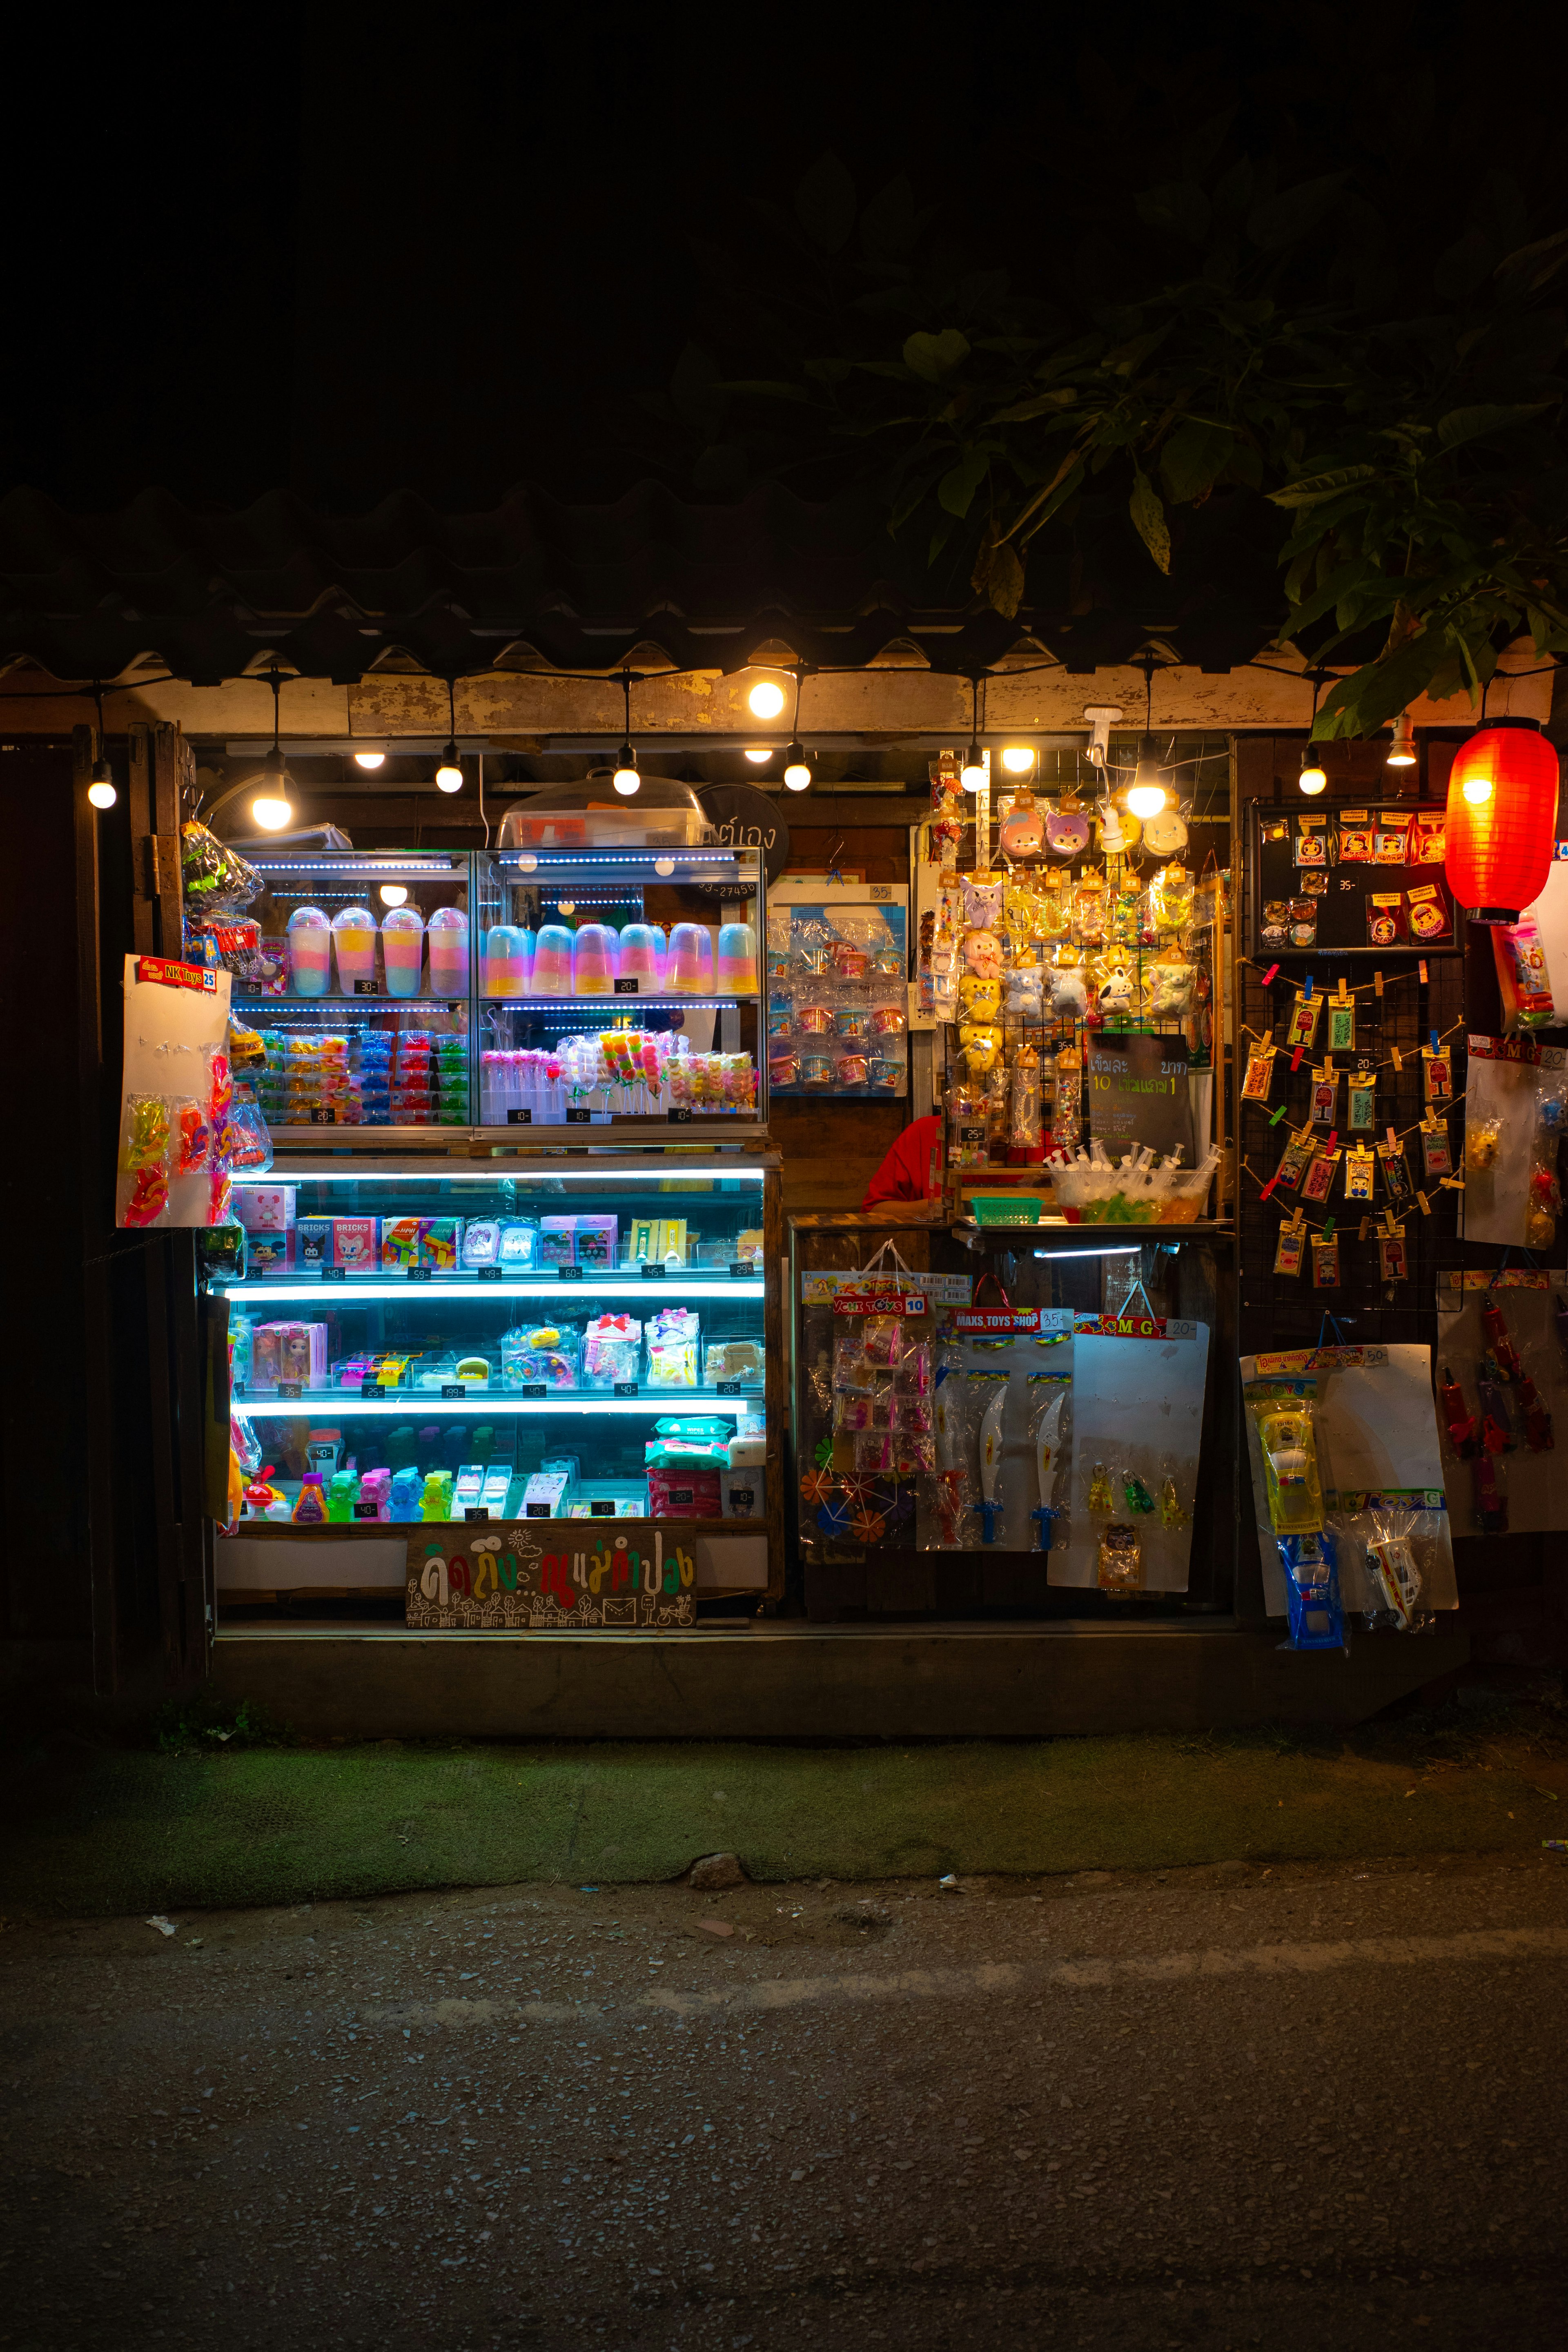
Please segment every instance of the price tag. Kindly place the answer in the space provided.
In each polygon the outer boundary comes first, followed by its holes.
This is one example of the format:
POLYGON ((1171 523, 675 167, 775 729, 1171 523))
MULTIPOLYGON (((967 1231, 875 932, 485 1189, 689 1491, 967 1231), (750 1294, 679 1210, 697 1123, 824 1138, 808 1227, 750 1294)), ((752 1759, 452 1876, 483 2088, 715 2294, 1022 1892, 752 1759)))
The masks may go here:
POLYGON ((502 1269, 499 1266, 489 1266, 476 1269, 476 1277, 479 1282, 499 1283, 502 1281, 503 1276, 502 1269))
POLYGON ((531 1400, 543 1399, 548 1393, 547 1384, 542 1382, 521 1384, 518 1392, 523 1398, 531 1400))
POLYGON ((353 992, 356 997, 378 997, 381 993, 380 984, 374 980, 358 979, 354 982, 353 992))
POLYGON ((636 976, 617 978, 615 982, 615 992, 616 995, 635 996, 639 993, 639 979, 636 976))
POLYGON ((558 1280, 564 1282, 581 1282, 584 1277, 584 1270, 580 1265, 557 1265, 556 1272, 558 1280))
POLYGON ((728 1497, 732 1514, 750 1513, 755 1508, 755 1490, 731 1488, 728 1497))
POLYGON ((617 1381, 614 1383, 614 1392, 616 1396, 636 1398, 639 1392, 638 1383, 633 1380, 628 1381, 617 1381))
POLYGON ((585 1108, 568 1108, 565 1113, 566 1124, 586 1124, 591 1122, 591 1112, 585 1108))
POLYGON ((340 1266, 323 1266, 321 1270, 321 1279, 324 1282, 332 1282, 342 1283, 346 1281, 347 1269, 340 1266))
POLYGON ((442 1400, 464 1399, 468 1392, 466 1384, 459 1382, 455 1383, 443 1383, 439 1392, 442 1400))
POLYGON ((672 1506, 690 1507, 694 1500, 694 1489, 689 1488, 672 1488, 668 1496, 672 1506))
POLYGON ((531 1108, 509 1108, 507 1114, 507 1124, 528 1125, 532 1123, 532 1113, 531 1108))
POLYGON ((645 1281, 662 1281, 667 1279, 668 1269, 662 1263, 642 1262, 640 1268, 641 1279, 645 1281))
POLYGON ((378 1515, 378 1506, 374 1502, 367 1503, 356 1502, 353 1507, 355 1521, 375 1520, 378 1515))
POLYGON ((310 1124, 336 1125, 335 1107, 311 1107, 310 1114, 310 1124))
POLYGON ((607 1500, 591 1500, 589 1504, 589 1517, 615 1517, 616 1506, 613 1499, 607 1500))
POLYGON ((691 1124, 693 1115, 690 1109, 686 1108, 670 1108, 667 1112, 668 1123, 674 1125, 691 1124))
POLYGON ((552 1515, 551 1507, 547 1504, 525 1504, 525 1517, 530 1519, 549 1519, 552 1515))
POLYGON ((752 1278, 758 1270, 752 1263, 745 1261, 731 1261, 729 1266, 730 1278, 752 1278))
POLYGON ((748 1383, 739 1378, 720 1380, 716 1384, 716 1392, 721 1396, 736 1396, 744 1392, 748 1383))
POLYGON ((299 1381, 279 1380, 277 1384, 277 1393, 279 1398, 300 1399, 304 1393, 303 1383, 299 1381))
POLYGON ((488 1523, 490 1517, 489 1507, 465 1507, 465 1523, 488 1523))
POLYGON ((428 1266, 409 1265, 405 1270, 406 1278, 409 1283, 429 1283, 433 1276, 433 1269, 428 1266))

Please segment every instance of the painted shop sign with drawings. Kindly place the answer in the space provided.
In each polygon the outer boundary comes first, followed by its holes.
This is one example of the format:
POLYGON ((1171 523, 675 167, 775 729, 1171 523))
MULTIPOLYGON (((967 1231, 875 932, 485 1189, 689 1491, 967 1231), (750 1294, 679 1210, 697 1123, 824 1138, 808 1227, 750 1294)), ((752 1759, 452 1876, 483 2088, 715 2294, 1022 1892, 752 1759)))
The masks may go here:
POLYGON ((609 1527, 591 1535, 582 1521, 556 1521, 546 1535, 537 1526, 511 1525, 485 1528, 428 1525, 408 1540, 405 1619, 409 1627, 430 1630, 563 1631, 669 1631, 695 1626, 695 1554, 690 1542, 673 1539, 658 1528, 633 1534, 609 1527))

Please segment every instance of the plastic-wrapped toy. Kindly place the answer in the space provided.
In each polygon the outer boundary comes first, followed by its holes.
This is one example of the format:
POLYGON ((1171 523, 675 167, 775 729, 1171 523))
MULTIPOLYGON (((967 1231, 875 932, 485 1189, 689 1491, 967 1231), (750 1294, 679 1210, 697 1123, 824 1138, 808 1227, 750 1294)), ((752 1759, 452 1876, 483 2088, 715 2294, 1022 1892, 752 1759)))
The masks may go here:
POLYGON ((1097 1562, 1097 1584, 1101 1591, 1125 1593, 1142 1590, 1143 1580, 1142 1544, 1135 1529, 1130 1524, 1112 1522, 1106 1527, 1099 1540, 1097 1562))
POLYGON ((238 913, 261 893, 264 885, 258 873, 237 852, 223 845, 205 825, 192 819, 182 825, 181 841, 182 891, 188 914, 202 920, 238 913))
POLYGON ((1497 1117, 1474 1118, 1467 1124, 1464 1162, 1467 1172, 1485 1172, 1495 1169, 1500 1150, 1503 1122, 1497 1117))
POLYGON ((1170 1530, 1178 1530, 1188 1525, 1188 1516, 1181 1503, 1173 1475, 1168 1474, 1163 1482, 1159 1501, 1159 1514, 1162 1526, 1170 1530))
POLYGON ((1144 967, 1143 981, 1151 1018, 1174 1020, 1184 1018, 1192 1005, 1195 969, 1189 963, 1179 960, 1157 960, 1144 967))
POLYGON ((1125 1506, 1131 1514, 1141 1516, 1152 1514, 1155 1507, 1154 1499, 1144 1482, 1133 1472, 1130 1470, 1122 1473, 1122 1483, 1125 1506))
POLYGON ((1247 1409, 1257 1426, 1265 1470, 1267 1495, 1272 1526, 1277 1535, 1299 1535, 1321 1532, 1324 1524, 1323 1505, 1317 1465, 1312 1400, 1306 1395, 1279 1394, 1248 1399, 1247 1409))
POLYGON ((1003 1032, 998 1026, 961 1024, 957 1033, 959 1045, 967 1067, 973 1076, 980 1076, 988 1073, 996 1066, 1003 1044, 1003 1032))
POLYGON ((1052 1017, 1059 1021, 1070 1020, 1079 1021, 1086 1017, 1089 1006, 1087 978, 1082 967, 1076 964, 1069 966, 1058 963, 1050 973, 1050 1009, 1052 1017))
POLYGON ((1087 1495, 1087 1509, 1093 1516, 1108 1516, 1115 1507, 1113 1492, 1110 1478, 1102 1463, 1096 1462, 1093 1466, 1087 1495))
POLYGON ((971 929, 964 934, 962 951, 964 963, 970 972, 987 978, 999 978, 1003 968, 1001 943, 992 931, 971 929))
POLYGON ((1336 1543, 1331 1534, 1322 1528, 1279 1538, 1279 1548, 1286 1577, 1290 1647, 1304 1650, 1345 1647, 1344 1621, 1338 1580, 1336 1543))
POLYGON ((988 1023, 994 1020, 1000 1008, 1002 996, 1002 981, 996 977, 985 977, 967 972, 960 979, 958 991, 962 1017, 973 1023, 988 1023))
POLYGON ((1398 1631, 1409 1631, 1424 1585, 1409 1538, 1414 1514, 1385 1504, 1373 1511, 1374 1536, 1365 1542, 1365 1559, 1368 1581, 1373 1596, 1373 1622, 1392 1619, 1398 1631))
POLYGON ((1045 825, 1032 793, 1026 785, 1020 785, 1011 809, 1002 821, 998 834, 999 847, 1005 856, 1016 861, 1032 860, 1040 855, 1044 845, 1045 825))
POLYGON ((206 1172, 210 1165, 211 1150, 211 1131, 205 1110, 192 1098, 181 1098, 174 1102, 174 1174, 184 1176, 206 1172))
POLYGON ((1044 1019, 1044 974, 1037 965, 1029 963, 1016 966, 1005 974, 1006 1012, 1011 1018, 1037 1024, 1044 1019))
POLYGON ((1012 1062, 1008 1139, 1008 1160, 1018 1165, 1044 1158, 1039 1055, 1027 1044, 1016 1050, 1012 1062))
POLYGON ((120 1172, 129 1173, 163 1166, 169 1150, 171 1129, 168 1105, 160 1097, 132 1094, 125 1098, 120 1160, 120 1172))
POLYGON ((1132 1011, 1136 995, 1136 987, 1132 975, 1124 965, 1119 963, 1111 965, 1098 988, 1096 1003, 1101 1015, 1126 1015, 1132 1011))
POLYGON ((167 1210, 169 1199, 167 1177, 163 1166, 160 1163, 137 1170, 133 1175, 131 1191, 123 1207, 123 1221, 128 1227, 143 1227, 156 1222, 167 1210))
POLYGON ((1106 927, 1106 881, 1102 873, 1089 869, 1080 876, 1073 894, 1071 910, 1073 935, 1079 945, 1085 948, 1104 944, 1106 927))

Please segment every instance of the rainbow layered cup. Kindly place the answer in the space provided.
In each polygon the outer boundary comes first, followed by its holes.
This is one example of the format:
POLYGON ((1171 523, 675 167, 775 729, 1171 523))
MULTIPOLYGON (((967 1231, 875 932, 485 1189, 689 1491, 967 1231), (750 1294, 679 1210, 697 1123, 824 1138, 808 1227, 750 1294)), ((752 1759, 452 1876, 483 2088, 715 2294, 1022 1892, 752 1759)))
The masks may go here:
POLYGON ((389 910, 382 924, 383 953, 388 995, 396 998, 413 998, 419 993, 424 950, 424 918, 416 908, 405 905, 389 910))
POLYGON ((719 931, 717 965, 718 987, 722 993, 754 993, 757 984, 757 944, 755 929, 749 922, 741 921, 722 924, 719 931))
POLYGON ((531 971, 533 938, 530 931, 510 924, 491 925, 485 937, 485 993, 491 997, 514 997, 527 993, 531 971))
POLYGON ((606 994, 614 992, 614 983, 619 973, 620 939, 615 928, 600 923, 585 923, 579 928, 573 941, 572 962, 572 988, 574 994, 606 994))
POLYGON ((436 909, 427 925, 431 993, 442 997, 467 995, 468 983, 468 922, 467 913, 454 906, 436 909))
POLYGON ((565 926, 554 922, 541 925, 536 940, 531 977, 531 993, 536 997, 557 998, 570 995, 572 988, 572 966, 573 935, 565 926))
POLYGON ((660 927, 638 921, 626 924, 620 933, 620 978, 636 978, 639 993, 658 993, 664 986, 667 955, 666 937, 660 927))
POLYGON ((310 906, 300 906, 289 916, 287 929, 293 992, 301 997, 320 997, 327 993, 330 979, 331 929, 329 918, 320 909, 310 906))
POLYGON ((357 983, 374 982, 377 926, 374 914, 362 905, 344 907, 333 919, 331 925, 340 992, 346 996, 355 994, 357 983))
POLYGON ((673 993, 712 993, 714 985, 712 937, 707 926, 685 921, 675 924, 670 933, 666 976, 666 992, 673 993))

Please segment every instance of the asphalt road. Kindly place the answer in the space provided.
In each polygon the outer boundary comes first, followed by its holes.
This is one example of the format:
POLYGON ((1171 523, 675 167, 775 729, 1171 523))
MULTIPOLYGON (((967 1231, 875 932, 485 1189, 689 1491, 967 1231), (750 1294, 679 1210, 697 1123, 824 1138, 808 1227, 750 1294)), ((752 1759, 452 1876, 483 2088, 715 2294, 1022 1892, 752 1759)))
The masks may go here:
POLYGON ((173 1936, 138 1920, 9 1928, 0 1938, 0 2343, 9 2347, 1552 2347, 1568 2342, 1562 2142, 1568 1980, 1568 1868, 1542 1861, 1204 1869, 1162 1876, 852 1887, 518 1889, 177 1918, 173 1936))

